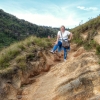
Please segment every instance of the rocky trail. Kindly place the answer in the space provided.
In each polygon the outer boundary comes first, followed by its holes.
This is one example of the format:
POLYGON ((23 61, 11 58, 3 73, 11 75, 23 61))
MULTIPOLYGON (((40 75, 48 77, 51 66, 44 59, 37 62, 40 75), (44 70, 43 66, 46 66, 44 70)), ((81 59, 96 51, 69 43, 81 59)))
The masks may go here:
POLYGON ((76 51, 73 45, 71 52, 68 53, 68 58, 66 62, 60 62, 58 61, 55 65, 51 67, 50 71, 42 74, 38 76, 32 78, 33 81, 34 79, 34 82, 23 87, 22 96, 20 100, 100 100, 100 70, 99 72, 100 67, 97 62, 98 59, 97 58, 94 53, 95 52, 86 52, 83 47, 82 47, 77 50, 76 51))
MULTIPOLYGON (((20 74, 20 79, 15 78, 14 81, 15 79, 13 86, 8 86, 12 89, 9 90, 10 92, 8 96, 6 97, 9 99, 0 99, 1 100, 100 100, 100 66, 98 63, 98 58, 93 51, 89 52, 85 51, 83 47, 78 48, 77 49, 75 44, 71 45, 71 49, 72 48, 68 55, 67 61, 64 62, 63 59, 63 55, 59 56, 56 54, 52 54, 48 53, 47 55, 44 54, 46 62, 47 62, 45 65, 50 67, 45 67, 45 72, 44 69, 41 69, 41 67, 38 67, 38 70, 42 70, 39 74, 34 74, 36 75, 30 74, 27 78, 27 74, 23 74, 23 77, 21 73, 20 74), (14 86, 15 88, 15 84, 18 89, 13 89, 14 86), (19 85, 19 89, 18 87, 19 85), (23 81, 24 80, 26 81, 23 81)), ((42 59, 42 63, 38 66, 42 66, 43 61, 43 57, 42 59)), ((33 65, 33 62, 32 63, 33 65)), ((7 86, 6 87, 7 89, 7 86)))

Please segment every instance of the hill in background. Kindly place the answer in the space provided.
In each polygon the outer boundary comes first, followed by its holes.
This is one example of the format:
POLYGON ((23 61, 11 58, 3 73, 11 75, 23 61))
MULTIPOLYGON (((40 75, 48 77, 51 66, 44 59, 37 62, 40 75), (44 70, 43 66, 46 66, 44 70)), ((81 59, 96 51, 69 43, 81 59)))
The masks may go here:
POLYGON ((83 24, 78 26, 79 27, 76 27, 71 30, 74 35, 73 38, 73 42, 77 44, 79 45, 77 46, 84 46, 85 49, 91 51, 89 50, 93 50, 97 52, 96 53, 100 58, 100 16, 99 16, 95 18, 94 18, 83 24))
POLYGON ((54 37, 56 35, 57 29, 51 28, 52 27, 43 26, 39 26, 35 24, 33 24, 27 21, 19 19, 14 16, 10 14, 5 12, 1 9, 0 12, 0 48, 5 47, 3 46, 8 46, 12 43, 16 41, 18 41, 26 38, 27 36, 32 35, 39 37, 48 37, 48 35, 52 37, 54 37))
MULTIPOLYGON (((86 43, 88 47, 89 46, 91 49, 90 45, 92 41, 93 43, 95 36, 99 36, 100 32, 100 16, 99 16, 95 18, 94 18, 83 24, 78 26, 79 27, 76 27, 72 29, 72 33, 74 34, 74 42, 79 44, 80 45, 86 43)), ((95 41, 99 44, 100 44, 99 41, 95 41)), ((85 46, 86 48, 86 45, 85 46)))

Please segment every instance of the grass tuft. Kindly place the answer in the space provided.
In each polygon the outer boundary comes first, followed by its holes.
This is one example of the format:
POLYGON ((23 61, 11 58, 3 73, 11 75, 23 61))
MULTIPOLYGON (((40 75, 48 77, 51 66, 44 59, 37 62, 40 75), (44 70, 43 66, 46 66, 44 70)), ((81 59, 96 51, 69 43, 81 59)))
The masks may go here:
POLYGON ((21 67, 25 67, 26 65, 26 61, 25 63, 26 59, 26 57, 24 54, 23 56, 21 52, 27 52, 32 55, 29 56, 30 59, 33 59, 34 55, 33 52, 36 50, 34 49, 36 45, 37 46, 40 48, 40 47, 45 48, 49 47, 53 44, 51 44, 51 40, 46 38, 39 38, 31 36, 32 37, 29 37, 26 39, 22 41, 15 43, 8 47, 4 49, 0 52, 0 70, 3 69, 4 69, 10 66, 10 62, 15 59, 19 66, 21 67))

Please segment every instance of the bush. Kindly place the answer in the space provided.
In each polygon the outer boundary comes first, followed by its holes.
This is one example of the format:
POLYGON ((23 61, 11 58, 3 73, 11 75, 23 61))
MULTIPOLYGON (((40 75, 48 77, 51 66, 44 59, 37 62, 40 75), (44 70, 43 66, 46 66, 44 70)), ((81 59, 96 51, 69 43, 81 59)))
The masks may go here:
POLYGON ((99 55, 100 55, 100 46, 99 44, 96 48, 96 54, 99 55))
POLYGON ((81 37, 79 32, 75 31, 73 39, 73 43, 74 42, 79 46, 83 44, 83 40, 82 37, 81 37))
POLYGON ((41 47, 50 47, 52 44, 49 39, 45 38, 34 38, 34 40, 33 40, 35 44, 41 47))
POLYGON ((18 63, 22 61, 26 61, 26 59, 25 55, 21 55, 16 57, 16 62, 18 63))
POLYGON ((91 50, 97 47, 97 43, 93 40, 89 40, 91 41, 84 41, 84 44, 83 45, 86 50, 91 50))
POLYGON ((100 65, 100 46, 99 44, 96 48, 96 54, 97 54, 99 58, 99 62, 98 62, 100 65))
POLYGON ((4 50, 0 53, 0 68, 4 68, 8 66, 9 64, 8 63, 10 60, 15 58, 21 51, 20 49, 14 46, 10 46, 10 47, 4 50))
POLYGON ((22 61, 18 63, 18 67, 24 70, 26 69, 27 65, 28 64, 24 61, 22 61))
POLYGON ((82 39, 78 39, 78 38, 73 41, 79 46, 83 44, 83 40, 82 39))

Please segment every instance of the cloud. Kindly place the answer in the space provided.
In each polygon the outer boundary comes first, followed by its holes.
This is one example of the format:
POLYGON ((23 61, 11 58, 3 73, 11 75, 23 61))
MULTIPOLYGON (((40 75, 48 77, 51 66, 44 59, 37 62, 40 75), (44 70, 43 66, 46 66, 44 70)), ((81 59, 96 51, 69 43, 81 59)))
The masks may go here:
POLYGON ((96 7, 86 7, 82 6, 78 6, 76 7, 82 10, 89 11, 93 10, 91 11, 95 11, 99 9, 96 7))
POLYGON ((75 16, 70 16, 70 15, 65 18, 58 18, 51 14, 40 14, 36 13, 38 14, 28 13, 13 13, 15 16, 21 19, 24 19, 32 23, 39 25, 49 26, 54 27, 61 27, 59 26, 64 25, 68 28, 76 27, 74 26, 79 24, 79 20, 76 19, 75 21, 73 17, 75 16))
POLYGON ((80 21, 80 19, 76 18, 77 14, 73 11, 69 10, 71 11, 69 11, 68 7, 64 6, 59 6, 55 4, 49 4, 44 6, 41 4, 38 9, 37 6, 35 7, 36 6, 32 7, 34 6, 26 8, 25 8, 20 4, 17 2, 12 2, 13 5, 9 6, 11 4, 7 3, 6 2, 6 6, 2 5, 2 8, 6 8, 3 10, 7 11, 7 12, 12 14, 21 19, 25 19, 25 20, 35 24, 40 25, 55 27, 61 27, 59 26, 64 25, 68 28, 71 28, 76 26, 74 25, 78 25, 80 21), (17 5, 19 4, 19 6, 15 6, 17 5))
POLYGON ((87 18, 91 17, 91 15, 95 15, 99 12, 98 8, 94 7, 89 7, 87 8, 83 6, 77 6, 85 3, 83 2, 82 1, 68 4, 69 2, 67 1, 62 4, 59 2, 50 2, 53 0, 50 0, 43 2, 39 0, 30 0, 30 2, 29 2, 26 0, 24 0, 24 2, 19 0, 15 1, 16 0, 6 0, 6 2, 2 1, 2 3, 0 0, 0 8, 7 12, 12 14, 21 19, 25 19, 25 20, 38 25, 42 25, 56 27, 60 27, 61 25, 65 25, 67 27, 72 28, 76 26, 77 25, 79 25, 79 23, 82 19, 85 23, 87 20, 87 18), (84 13, 79 11, 78 9, 84 10, 87 11, 96 11, 94 12, 84 12, 84 13))

